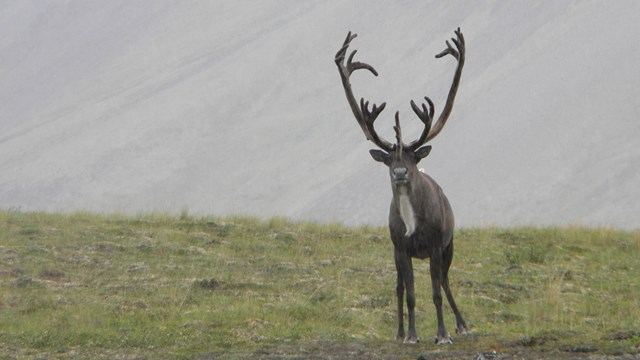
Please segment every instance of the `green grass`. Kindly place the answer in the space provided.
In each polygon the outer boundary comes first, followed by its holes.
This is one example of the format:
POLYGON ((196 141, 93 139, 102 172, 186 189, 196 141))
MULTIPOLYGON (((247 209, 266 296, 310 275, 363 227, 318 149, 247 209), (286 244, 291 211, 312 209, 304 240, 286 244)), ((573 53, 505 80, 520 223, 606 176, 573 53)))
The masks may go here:
MULTIPOLYGON (((491 351, 507 354, 543 353, 548 357, 568 355, 639 356, 640 346, 640 232, 577 228, 459 229, 455 236, 456 248, 450 278, 457 301, 474 334, 469 337, 454 336, 455 344, 444 348, 431 344, 436 329, 427 262, 415 261, 417 297, 417 331, 425 341, 416 346, 404 346, 395 342, 395 271, 391 245, 385 228, 372 227, 350 228, 342 226, 295 222, 280 218, 265 220, 243 217, 194 217, 184 211, 178 216, 149 215, 130 217, 79 213, 70 215, 0 211, 0 355, 0 359, 41 357, 56 358, 228 358, 347 357, 413 358, 420 355, 445 358, 491 351)), ((445 305, 445 320, 450 331, 454 329, 453 315, 445 305)))

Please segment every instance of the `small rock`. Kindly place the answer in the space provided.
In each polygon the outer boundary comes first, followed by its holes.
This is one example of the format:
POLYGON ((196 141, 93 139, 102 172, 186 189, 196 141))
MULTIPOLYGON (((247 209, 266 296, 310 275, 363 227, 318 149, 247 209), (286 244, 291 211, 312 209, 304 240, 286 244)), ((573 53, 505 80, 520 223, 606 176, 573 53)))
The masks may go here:
POLYGON ((477 360, 489 360, 494 359, 499 360, 500 358, 496 352, 494 351, 490 352, 487 352, 478 354, 478 356, 474 359, 477 360))
POLYGON ((134 263, 129 266, 128 269, 129 272, 137 272, 146 271, 148 268, 148 266, 143 263, 134 263))
POLYGON ((333 261, 331 260, 320 260, 320 262, 319 262, 321 266, 329 266, 333 265, 333 261))
POLYGON ((152 248, 152 245, 148 243, 143 243, 136 246, 137 251, 138 250, 146 250, 152 248))

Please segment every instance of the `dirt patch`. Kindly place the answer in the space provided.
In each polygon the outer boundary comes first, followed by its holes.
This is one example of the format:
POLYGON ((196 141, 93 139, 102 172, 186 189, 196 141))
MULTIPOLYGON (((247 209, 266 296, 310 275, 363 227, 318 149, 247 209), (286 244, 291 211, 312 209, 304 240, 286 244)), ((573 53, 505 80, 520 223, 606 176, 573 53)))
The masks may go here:
POLYGON ((457 337, 455 344, 444 346, 437 346, 431 342, 426 340, 414 345, 407 345, 392 340, 380 342, 338 342, 322 341, 294 342, 288 340, 252 352, 234 350, 224 351, 206 352, 196 355, 193 359, 260 359, 271 360, 298 359, 303 360, 326 359, 344 360, 351 359, 382 359, 451 360, 455 359, 482 360, 542 359, 557 360, 571 359, 576 360, 640 360, 640 347, 633 353, 622 352, 613 348, 602 349, 594 345, 558 345, 553 336, 524 340, 519 345, 515 342, 503 343, 496 339, 494 349, 483 348, 482 344, 486 342, 486 337, 470 336, 468 337, 457 337))

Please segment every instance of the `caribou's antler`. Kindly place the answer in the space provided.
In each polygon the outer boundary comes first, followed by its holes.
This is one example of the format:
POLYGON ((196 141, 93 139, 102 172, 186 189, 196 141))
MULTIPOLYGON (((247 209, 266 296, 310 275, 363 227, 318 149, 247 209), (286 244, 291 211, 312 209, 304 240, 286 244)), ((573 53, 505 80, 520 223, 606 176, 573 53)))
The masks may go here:
POLYGON ((448 41, 446 41, 447 48, 437 55, 436 58, 440 58, 449 54, 453 56, 458 60, 458 64, 445 106, 434 127, 431 127, 434 115, 434 103, 427 97, 424 98, 428 104, 429 110, 424 102, 420 109, 413 100, 410 103, 413 110, 423 123, 425 127, 419 139, 405 146, 409 150, 416 150, 421 146, 438 135, 444 126, 452 110, 455 98, 461 77, 461 74, 465 59, 465 44, 463 35, 459 27, 455 32, 457 38, 451 38, 457 49, 454 49, 448 41))
POLYGON ((456 58, 458 62, 452 83, 444 108, 432 130, 427 136, 426 141, 429 141, 439 134, 451 113, 461 77, 462 70, 465 60, 465 42, 463 34, 461 32, 460 27, 455 31, 456 37, 451 39, 457 48, 455 50, 447 40, 446 42, 447 48, 437 55, 436 58, 440 58, 447 55, 451 55, 456 58))
POLYGON ((355 117, 367 139, 373 142, 379 147, 388 152, 394 148, 393 144, 380 137, 375 131, 373 124, 380 113, 384 110, 386 103, 382 103, 379 107, 374 103, 370 112, 369 108, 369 102, 361 98, 359 106, 353 94, 349 80, 350 76, 355 70, 364 69, 368 70, 377 77, 377 72, 371 65, 360 62, 352 62, 357 50, 352 51, 346 62, 344 62, 347 50, 351 42, 357 35, 349 32, 345 40, 341 49, 336 53, 335 62, 338 67, 347 99, 355 117))
MULTIPOLYGON (((460 81, 465 59, 465 44, 464 37, 459 28, 455 31, 456 38, 452 38, 455 48, 446 40, 447 48, 435 57, 440 58, 450 54, 457 59, 458 63, 444 108, 432 129, 432 124, 434 116, 434 104, 428 97, 424 97, 426 104, 422 103, 419 108, 413 100, 410 103, 413 110, 423 123, 424 128, 419 138, 407 145, 399 141, 397 145, 408 151, 414 151, 439 134, 448 119, 453 107, 455 98, 460 81)), ((396 146, 378 135, 374 128, 373 123, 385 107, 386 103, 380 105, 372 104, 371 112, 369 108, 369 102, 361 98, 359 106, 353 94, 349 80, 350 75, 356 70, 365 69, 377 76, 377 72, 371 65, 360 62, 352 62, 357 50, 352 51, 345 64, 344 60, 350 43, 357 35, 349 32, 340 50, 336 53, 335 61, 338 66, 346 96, 352 110, 367 139, 373 142, 382 149, 391 152, 396 146)), ((398 113, 396 113, 396 133, 399 134, 399 128, 398 113)))

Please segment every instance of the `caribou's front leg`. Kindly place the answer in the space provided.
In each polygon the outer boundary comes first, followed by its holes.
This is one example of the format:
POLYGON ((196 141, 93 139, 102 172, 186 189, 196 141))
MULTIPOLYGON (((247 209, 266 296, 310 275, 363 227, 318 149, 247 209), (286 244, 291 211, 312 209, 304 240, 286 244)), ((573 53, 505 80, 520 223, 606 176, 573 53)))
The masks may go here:
POLYGON ((402 252, 395 250, 395 258, 397 273, 397 279, 398 283, 396 288, 398 301, 398 328, 397 339, 403 339, 403 343, 417 343, 418 339, 415 328, 415 305, 414 282, 413 270, 412 265, 412 261, 410 257, 402 252), (405 337, 403 322, 403 295, 406 290, 406 297, 409 322, 407 335, 405 337))
POLYGON ((409 344, 414 344, 418 342, 418 337, 416 333, 415 326, 415 300, 414 281, 413 270, 410 257, 409 259, 409 266, 406 273, 405 282, 407 296, 408 318, 409 318, 408 333, 403 342, 409 344))
POLYGON ((416 318, 415 314, 416 300, 413 284, 413 265, 410 257, 401 251, 395 251, 396 269, 398 272, 398 282, 396 287, 396 291, 398 298, 398 332, 397 339, 403 339, 404 344, 414 344, 418 342, 418 335, 416 335, 416 318), (407 310, 409 317, 409 328, 406 336, 404 336, 403 311, 402 297, 405 290, 407 295, 407 310))
POLYGON ((405 334, 403 322, 404 297, 405 286, 404 285, 404 280, 402 276, 402 273, 398 267, 397 269, 397 282, 396 286, 397 304, 397 308, 398 328, 396 338, 398 340, 404 340, 405 334))

